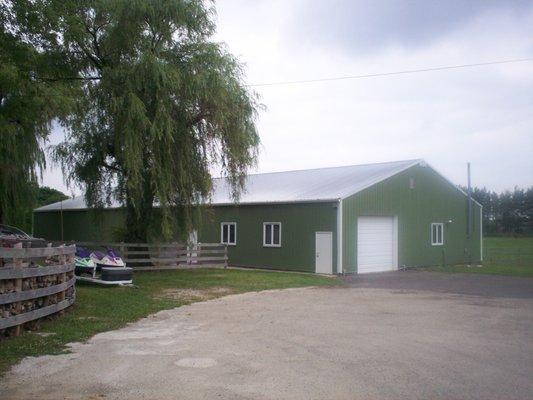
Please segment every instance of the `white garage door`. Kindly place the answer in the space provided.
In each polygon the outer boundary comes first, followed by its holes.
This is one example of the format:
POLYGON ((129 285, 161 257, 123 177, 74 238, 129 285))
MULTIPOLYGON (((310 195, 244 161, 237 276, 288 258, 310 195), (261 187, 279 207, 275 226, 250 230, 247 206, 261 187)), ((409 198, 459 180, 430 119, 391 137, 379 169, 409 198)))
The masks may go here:
POLYGON ((396 254, 397 256, 397 245, 395 223, 395 217, 358 217, 357 244, 357 259, 358 273, 364 273, 388 271, 397 269, 396 254))

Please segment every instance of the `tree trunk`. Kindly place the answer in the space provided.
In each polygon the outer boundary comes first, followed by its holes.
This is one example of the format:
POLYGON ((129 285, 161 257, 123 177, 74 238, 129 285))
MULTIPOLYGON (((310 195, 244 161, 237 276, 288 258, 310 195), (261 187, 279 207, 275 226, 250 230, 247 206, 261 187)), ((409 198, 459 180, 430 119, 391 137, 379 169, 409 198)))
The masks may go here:
MULTIPOLYGON (((154 196, 149 178, 144 178, 144 193, 141 199, 137 199, 140 205, 137 212, 130 200, 127 201, 126 208, 126 235, 125 240, 131 242, 136 242, 145 243, 148 241, 149 231, 153 223, 153 210, 154 196)), ((130 194, 128 194, 127 199, 131 199, 135 198, 130 194)))

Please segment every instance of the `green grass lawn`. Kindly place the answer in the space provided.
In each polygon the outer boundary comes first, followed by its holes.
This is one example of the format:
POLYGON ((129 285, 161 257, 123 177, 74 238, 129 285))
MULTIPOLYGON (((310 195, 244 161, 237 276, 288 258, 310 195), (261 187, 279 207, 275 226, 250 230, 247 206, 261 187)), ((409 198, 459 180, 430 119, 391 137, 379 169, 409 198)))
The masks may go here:
POLYGON ((340 279, 306 274, 258 271, 248 270, 192 269, 186 270, 151 272, 137 272, 134 276, 134 282, 139 288, 121 287, 103 287, 80 283, 76 284, 77 298, 75 303, 64 315, 42 322, 39 330, 35 332, 26 332, 20 336, 0 340, 0 373, 4 372, 12 365, 24 357, 48 354, 57 354, 65 351, 65 343, 83 341, 100 332, 116 329, 150 314, 165 309, 169 309, 194 302, 233 293, 310 286, 334 286, 342 284, 340 279))
POLYGON ((429 270, 439 271, 477 273, 486 274, 506 275, 529 277, 533 277, 533 237, 527 237, 515 238, 507 237, 488 237, 483 240, 484 257, 483 266, 479 267, 454 266, 442 267, 433 267, 429 270))

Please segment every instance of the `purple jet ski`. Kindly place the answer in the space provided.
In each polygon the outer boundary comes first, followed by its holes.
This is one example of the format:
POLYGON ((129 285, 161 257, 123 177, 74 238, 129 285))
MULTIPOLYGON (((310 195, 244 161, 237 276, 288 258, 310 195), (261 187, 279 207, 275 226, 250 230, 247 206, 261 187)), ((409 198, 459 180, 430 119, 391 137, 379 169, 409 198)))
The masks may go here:
POLYGON ((90 253, 86 250, 82 248, 77 248, 77 260, 80 259, 80 267, 76 266, 76 274, 79 280, 95 283, 110 285, 132 285, 132 269, 126 266, 121 257, 112 249, 108 248, 105 253, 100 251, 94 251, 90 253), (82 265, 82 259, 88 265, 82 265))
POLYGON ((108 248, 106 253, 98 252, 100 251, 95 251, 89 255, 90 257, 95 264, 96 264, 99 269, 103 267, 119 267, 124 268, 125 264, 123 261, 113 249, 108 248))

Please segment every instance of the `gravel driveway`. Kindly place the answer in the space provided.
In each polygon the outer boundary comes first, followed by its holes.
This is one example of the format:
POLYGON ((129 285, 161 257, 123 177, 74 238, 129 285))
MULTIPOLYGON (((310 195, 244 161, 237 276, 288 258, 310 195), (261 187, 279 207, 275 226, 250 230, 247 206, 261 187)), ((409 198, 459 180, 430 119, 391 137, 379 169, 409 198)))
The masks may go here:
MULTIPOLYGON (((254 399, 451 399, 525 399, 533 397, 533 280, 524 278, 489 279, 481 285, 494 285, 488 294, 498 292, 499 287, 518 285, 517 294, 495 296, 463 293, 436 281, 450 279, 446 274, 404 272, 394 285, 394 274, 351 280, 350 287, 294 289, 235 295, 159 313, 120 330, 99 334, 85 344, 73 344, 71 354, 26 359, 12 370, 0 384, 0 398, 5 399, 254 399), (430 282, 421 288, 420 281, 430 282)), ((472 277, 459 275, 459 282, 472 277)))

